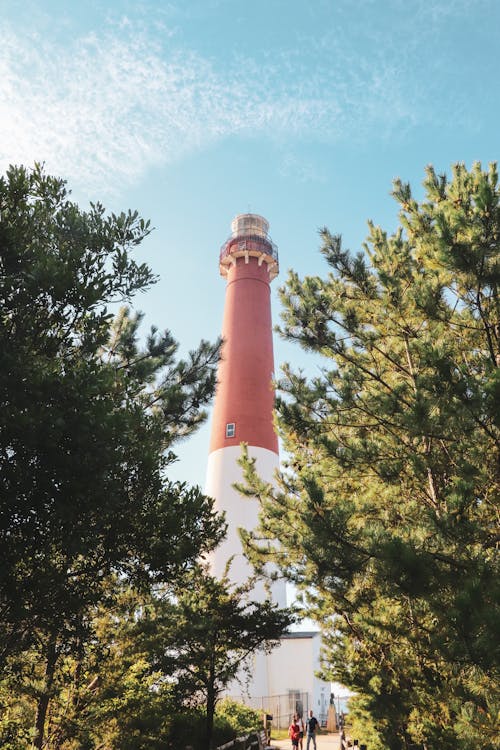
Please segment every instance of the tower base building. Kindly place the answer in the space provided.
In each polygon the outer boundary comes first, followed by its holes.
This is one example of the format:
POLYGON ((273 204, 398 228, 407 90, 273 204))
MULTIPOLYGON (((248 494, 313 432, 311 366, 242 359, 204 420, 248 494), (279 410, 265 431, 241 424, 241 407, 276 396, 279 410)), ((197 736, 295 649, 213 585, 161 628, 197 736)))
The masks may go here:
POLYGON ((320 667, 321 634, 317 631, 294 631, 282 636, 279 646, 266 656, 267 692, 260 693, 253 689, 258 686, 251 685, 247 693, 233 684, 227 694, 232 698, 273 716, 272 723, 274 728, 286 729, 290 725, 293 714, 297 713, 305 719, 310 708, 314 710, 314 714, 322 726, 326 726, 331 704, 331 684, 315 676, 320 667))

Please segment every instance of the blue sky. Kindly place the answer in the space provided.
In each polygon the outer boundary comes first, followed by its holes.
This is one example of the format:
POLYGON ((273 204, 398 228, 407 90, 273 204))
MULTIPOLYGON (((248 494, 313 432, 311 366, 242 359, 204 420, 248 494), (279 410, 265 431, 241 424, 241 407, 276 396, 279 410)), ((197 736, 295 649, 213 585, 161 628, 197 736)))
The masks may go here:
MULTIPOLYGON (((201 338, 213 340, 220 332, 225 284, 218 274, 218 249, 228 235, 233 215, 251 210, 265 216, 280 253, 281 275, 274 283, 274 319, 280 319, 276 290, 292 266, 302 275, 327 272, 319 252, 318 228, 325 225, 343 235, 345 245, 357 250, 365 237, 368 218, 392 232, 397 222, 396 207, 389 194, 394 176, 411 182, 417 194, 428 162, 444 172, 456 161, 489 163, 499 157, 500 0, 175 0, 171 2, 75 1, 15 2, 0 0, 0 165, 45 161, 48 171, 66 178, 82 208, 98 198, 112 211, 135 208, 157 228, 141 249, 141 255, 161 277, 155 288, 138 298, 135 305, 146 313, 146 323, 170 328, 185 350, 194 347, 201 338)), ((180 449, 174 477, 204 485, 209 430, 205 428, 180 449)), ((275 339, 276 367, 286 360, 308 366, 301 351, 275 339)))

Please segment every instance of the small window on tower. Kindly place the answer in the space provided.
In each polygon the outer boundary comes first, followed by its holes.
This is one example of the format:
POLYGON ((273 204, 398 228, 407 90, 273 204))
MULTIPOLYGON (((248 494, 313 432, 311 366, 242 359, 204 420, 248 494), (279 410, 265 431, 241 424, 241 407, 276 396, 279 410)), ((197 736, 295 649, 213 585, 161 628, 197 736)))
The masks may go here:
POLYGON ((235 423, 230 423, 226 424, 226 438, 231 438, 235 436, 235 423))

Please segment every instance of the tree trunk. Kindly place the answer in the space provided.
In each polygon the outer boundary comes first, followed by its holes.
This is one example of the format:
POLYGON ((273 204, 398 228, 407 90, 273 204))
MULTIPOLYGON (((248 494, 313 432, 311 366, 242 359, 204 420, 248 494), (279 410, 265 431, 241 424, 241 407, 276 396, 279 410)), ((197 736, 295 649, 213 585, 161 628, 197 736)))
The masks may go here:
POLYGON ((43 691, 39 696, 37 710, 35 725, 35 735, 32 747, 37 750, 42 750, 44 741, 45 726, 47 713, 50 697, 50 693, 53 681, 57 659, 56 642, 55 638, 51 638, 48 645, 45 672, 45 683, 43 691))
POLYGON ((206 750, 211 750, 212 742, 214 720, 216 699, 215 692, 216 691, 210 690, 207 696, 206 713, 206 745, 205 743, 206 750))
POLYGON ((212 650, 212 656, 210 662, 208 684, 207 688, 206 709, 206 722, 205 745, 205 750, 211 750, 212 742, 215 708, 217 697, 217 692, 215 688, 215 666, 213 652, 212 650))

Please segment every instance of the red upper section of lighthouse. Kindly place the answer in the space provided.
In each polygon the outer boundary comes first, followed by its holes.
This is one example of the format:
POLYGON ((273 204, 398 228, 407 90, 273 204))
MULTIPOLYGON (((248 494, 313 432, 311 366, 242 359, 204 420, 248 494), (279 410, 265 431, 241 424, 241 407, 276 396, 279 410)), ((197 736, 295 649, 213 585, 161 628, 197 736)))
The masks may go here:
POLYGON ((243 442, 278 453, 278 441, 273 425, 274 392, 271 386, 274 368, 270 295, 270 281, 278 272, 278 259, 276 247, 267 235, 268 224, 262 217, 251 214, 237 216, 233 224, 233 234, 221 249, 220 266, 221 272, 227 279, 226 296, 222 334, 224 342, 218 372, 218 384, 212 421, 211 451, 243 442))

